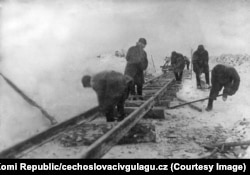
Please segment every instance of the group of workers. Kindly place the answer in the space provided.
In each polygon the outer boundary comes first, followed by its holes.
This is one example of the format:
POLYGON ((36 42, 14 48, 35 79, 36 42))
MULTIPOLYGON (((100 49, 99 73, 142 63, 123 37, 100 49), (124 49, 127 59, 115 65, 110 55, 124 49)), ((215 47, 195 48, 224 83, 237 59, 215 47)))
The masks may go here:
POLYGON ((100 112, 104 113, 106 117, 107 122, 119 121, 123 120, 126 116, 124 109, 124 105, 125 101, 130 95, 134 96, 138 96, 140 100, 143 100, 142 92, 144 81, 144 71, 148 68, 148 63, 147 54, 144 49, 147 43, 146 38, 140 38, 135 46, 130 47, 126 55, 126 60, 127 62, 124 74, 114 71, 103 71, 97 74, 92 77, 88 75, 83 76, 82 83, 84 87, 92 87, 97 94, 100 112), (115 110, 115 109, 117 106, 117 116, 115 110))
MULTIPOLYGON (((126 116, 124 109, 125 100, 131 95, 134 96, 138 96, 140 100, 143 100, 143 95, 142 90, 144 82, 144 72, 148 66, 147 54, 144 49, 147 44, 146 38, 140 38, 135 46, 130 47, 126 55, 126 60, 127 62, 124 74, 114 71, 103 71, 93 76, 85 75, 82 79, 82 83, 84 87, 92 87, 97 94, 100 111, 105 114, 107 122, 119 121, 123 120, 126 116), (117 106, 117 115, 115 110, 117 106)), ((224 101, 225 101, 229 95, 234 95, 239 88, 240 78, 238 73, 235 68, 230 66, 219 64, 212 69, 211 78, 211 85, 210 87, 209 66, 209 56, 208 52, 203 45, 199 45, 197 49, 192 56, 192 60, 193 70, 196 76, 197 89, 202 89, 200 77, 202 73, 204 73, 206 83, 205 88, 210 88, 210 93, 208 103, 206 110, 210 112, 213 108, 213 102, 218 96, 224 86, 222 97, 224 101)), ((190 63, 189 59, 181 54, 173 51, 169 61, 167 58, 166 63, 171 61, 171 65, 176 81, 181 82, 182 80, 183 71, 186 64, 188 71, 190 63)))

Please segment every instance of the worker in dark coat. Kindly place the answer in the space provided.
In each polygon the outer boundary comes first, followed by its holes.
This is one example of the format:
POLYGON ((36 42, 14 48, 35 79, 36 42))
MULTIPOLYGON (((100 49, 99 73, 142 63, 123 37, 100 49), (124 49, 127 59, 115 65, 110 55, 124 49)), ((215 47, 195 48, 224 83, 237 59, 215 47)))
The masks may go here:
POLYGON ((85 75, 82 79, 82 83, 84 87, 92 87, 93 89, 97 94, 99 106, 100 111, 105 114, 107 121, 107 122, 111 122, 115 121, 115 108, 117 105, 118 117, 118 121, 120 121, 125 117, 124 106, 125 101, 128 97, 128 89, 131 82, 132 84, 132 78, 127 75, 124 75, 121 73, 113 71, 102 71, 92 77, 88 75, 85 75))
POLYGON ((190 61, 185 55, 184 57, 185 63, 187 67, 187 71, 188 69, 189 71, 190 61))
POLYGON ((171 55, 171 66, 172 66, 176 81, 181 81, 182 79, 183 72, 185 65, 185 63, 183 55, 174 51, 173 51, 171 55))
POLYGON ((196 75, 197 88, 200 89, 201 89, 200 75, 203 73, 205 73, 205 77, 206 83, 208 87, 210 86, 209 77, 209 55, 207 51, 205 50, 203 45, 199 45, 197 50, 194 52, 193 57, 193 69, 196 75))
POLYGON ((215 66, 212 71, 212 77, 211 79, 212 87, 210 91, 209 100, 208 105, 206 109, 207 111, 211 111, 213 107, 213 101, 215 100, 219 93, 222 89, 224 86, 223 93, 223 98, 224 102, 229 94, 231 96, 235 94, 239 87, 240 82, 240 78, 239 75, 234 67, 219 64, 215 66))
POLYGON ((145 47, 147 43, 145 39, 144 38, 140 38, 136 45, 129 48, 129 49, 126 56, 127 64, 125 70, 125 75, 127 75, 133 78, 134 82, 130 87, 129 90, 131 95, 136 95, 136 92, 134 91, 137 91, 137 95, 142 95, 142 90, 144 82, 144 70, 146 70, 148 66, 148 63, 147 54, 144 50, 145 47), (137 90, 135 90, 135 85, 136 87, 137 90))

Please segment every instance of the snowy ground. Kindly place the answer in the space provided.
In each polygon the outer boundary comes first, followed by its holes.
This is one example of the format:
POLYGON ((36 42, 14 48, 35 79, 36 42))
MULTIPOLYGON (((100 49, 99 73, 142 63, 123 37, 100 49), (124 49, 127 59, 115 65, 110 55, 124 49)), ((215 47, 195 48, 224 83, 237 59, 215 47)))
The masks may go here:
MULTIPOLYGON (((229 141, 250 140, 249 124, 240 126, 238 121, 250 121, 249 111, 250 99, 247 98, 246 93, 250 86, 248 79, 249 66, 248 61, 236 68, 240 74, 241 80, 239 91, 225 102, 220 98, 215 101, 213 111, 207 112, 204 110, 208 101, 195 103, 195 105, 203 109, 201 113, 186 106, 172 110, 166 110, 166 120, 160 121, 151 121, 156 125, 157 143, 151 143, 131 145, 119 146, 114 147, 110 151, 104 158, 194 158, 205 154, 205 150, 200 145, 205 143, 223 141, 229 141), (235 128, 234 132, 231 130, 235 128)), ((6 109, 0 112, 9 118, 1 116, 1 149, 22 140, 49 127, 48 125, 38 110, 32 108, 5 83, 1 80, 3 84, 1 106, 7 106, 0 109, 6 109), (21 109, 18 113, 20 117, 17 117, 17 111, 7 110, 14 104, 16 109, 21 109), (34 125, 30 125, 26 120, 32 120, 34 125), (12 129, 16 126, 20 126, 16 129, 12 129), (15 117, 12 121, 10 117, 15 117)), ((78 101, 78 106, 68 103, 62 103, 67 101, 67 99, 63 100, 56 106, 50 106, 47 110, 55 111, 62 107, 61 115, 55 116, 60 122, 70 117, 69 113, 73 114, 74 109, 79 109, 79 105, 83 105, 83 111, 97 104, 95 95, 91 89, 85 89, 85 94, 79 83, 77 89, 78 94, 74 93, 71 97, 67 96, 67 98, 73 98, 78 101), (92 100, 91 105, 84 103, 85 99, 92 100)), ((182 89, 178 92, 177 96, 187 101, 197 100, 201 98, 208 97, 210 91, 206 90, 197 90, 194 74, 191 79, 186 79, 183 83, 182 89)), ((105 54, 93 59, 91 64, 96 65, 98 71, 109 66, 111 70, 123 71, 125 67, 125 61, 124 57, 117 57, 111 54, 105 54)), ((148 72, 156 75, 160 73, 155 71, 151 62, 148 72)), ((217 62, 212 60, 211 69, 217 62)), ((88 72, 95 73, 94 69, 88 72)))
MULTIPOLYGON (((187 106, 172 110, 166 110, 166 118, 167 120, 156 122, 155 123, 157 130, 157 136, 158 138, 157 143, 141 144, 114 147, 109 153, 105 155, 105 158, 196 158, 205 156, 210 154, 201 146, 204 144, 224 142, 233 142, 250 140, 250 120, 249 111, 250 99, 246 96, 250 85, 248 73, 250 64, 247 60, 241 65, 236 67, 240 75, 241 79, 240 87, 236 95, 229 97, 225 103, 220 97, 214 103, 214 109, 210 112, 204 111, 208 101, 202 102, 197 102, 195 105, 203 109, 203 112, 198 112, 192 109, 187 106)), ((210 91, 198 90, 196 88, 196 81, 193 73, 193 79, 186 79, 183 83, 183 87, 176 96, 187 101, 191 101, 203 98, 208 97, 210 91)), ((226 158, 236 158, 235 154, 240 157, 250 158, 249 149, 245 150, 237 146, 234 150, 235 155, 229 152, 226 156, 226 158)), ((212 60, 211 68, 218 63, 214 60, 212 60)))
MULTIPOLYGON (((202 156, 206 154, 206 150, 201 145, 205 143, 214 143, 220 141, 231 141, 250 140, 249 123, 242 125, 238 124, 241 120, 250 121, 249 111, 250 100, 247 96, 246 93, 250 86, 248 73, 250 64, 246 61, 243 65, 236 66, 241 78, 241 82, 239 90, 234 96, 230 96, 225 103, 220 97, 214 103, 214 109, 210 113, 204 110, 208 101, 195 103, 195 105, 203 109, 203 112, 196 111, 186 106, 171 110, 166 110, 166 120, 158 121, 151 121, 156 125, 157 143, 150 143, 142 144, 117 146, 113 148, 106 154, 104 158, 194 158, 202 156)), ((33 135, 49 127, 48 123, 42 116, 39 111, 31 107, 19 96, 1 79, 3 87, 1 104, 3 108, 1 119, 1 149, 9 146, 33 135), (10 110, 10 106, 15 107, 16 111, 10 110), (32 120, 32 126, 28 121, 32 120)), ((59 113, 55 114, 57 120, 62 121, 67 119, 78 113, 97 105, 95 93, 90 89, 83 89, 79 83, 75 83, 77 84, 72 91, 72 96, 65 96, 66 100, 62 98, 60 103, 57 102, 57 105, 47 106, 47 111, 62 111, 59 113), (71 104, 72 99, 69 98, 73 98, 77 103, 71 104), (92 103, 84 103, 87 98, 92 103)), ((191 79, 186 79, 183 83, 182 89, 178 92, 177 96, 187 101, 197 100, 201 98, 208 97, 210 91, 206 90, 197 90, 194 74, 191 79)), ((111 54, 104 54, 91 60, 91 64, 96 66, 100 70, 108 67, 112 70, 123 71, 126 63, 124 57, 117 57, 111 54)), ((150 62, 148 72, 156 75, 160 73, 160 68, 157 73, 150 62)), ((88 72, 91 74, 95 73, 95 69, 90 68, 88 72)), ((211 68, 218 62, 211 60, 211 68)), ((62 79, 62 86, 66 84, 62 79)), ((244 154, 244 151, 240 150, 240 153, 244 154)))

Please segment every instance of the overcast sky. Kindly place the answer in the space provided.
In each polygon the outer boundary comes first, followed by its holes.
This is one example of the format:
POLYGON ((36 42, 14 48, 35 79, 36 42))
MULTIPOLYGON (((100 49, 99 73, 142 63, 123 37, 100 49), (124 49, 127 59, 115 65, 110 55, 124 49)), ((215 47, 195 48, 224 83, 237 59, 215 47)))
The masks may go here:
POLYGON ((105 0, 21 0, 11 0, 3 2, 1 19, 2 19, 1 31, 2 59, 8 62, 6 65, 15 63, 17 66, 30 65, 29 71, 34 71, 53 68, 57 65, 66 65, 75 58, 88 59, 99 54, 113 52, 116 50, 123 49, 127 50, 130 46, 135 45, 136 41, 141 37, 145 37, 148 43, 146 50, 149 56, 152 55, 156 59, 162 59, 174 50, 190 57, 191 48, 196 49, 199 44, 203 44, 208 51, 210 55, 219 55, 225 53, 249 53, 250 29, 250 2, 241 0, 181 0, 177 1, 173 0, 105 0))

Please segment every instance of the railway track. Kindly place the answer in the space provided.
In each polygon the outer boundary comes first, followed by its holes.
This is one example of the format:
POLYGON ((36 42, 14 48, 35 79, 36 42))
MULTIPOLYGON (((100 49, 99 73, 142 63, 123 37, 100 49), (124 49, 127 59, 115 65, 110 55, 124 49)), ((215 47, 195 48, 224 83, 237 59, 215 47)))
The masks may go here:
MULTIPOLYGON (((100 114, 97 107, 95 107, 81 114, 54 126, 45 131, 34 136, 0 152, 0 158, 101 158, 115 145, 143 118, 151 111, 156 108, 167 109, 169 103, 174 97, 174 91, 176 94, 176 89, 180 84, 175 83, 173 73, 169 72, 168 74, 163 74, 148 81, 144 84, 143 91, 144 93, 143 100, 127 100, 125 106, 125 110, 128 115, 123 121, 116 123, 106 123, 105 117, 100 114), (65 145, 65 139, 77 140, 82 144, 78 145, 65 145), (89 139, 93 134, 99 135, 99 137, 93 140, 89 139), (81 133, 75 135, 78 137, 72 138, 74 132, 81 133), (100 131, 100 126, 105 126, 105 129, 100 131), (94 127, 89 128, 90 124, 94 127)), ((189 77, 189 71, 185 70, 183 77, 185 78, 189 77)))

